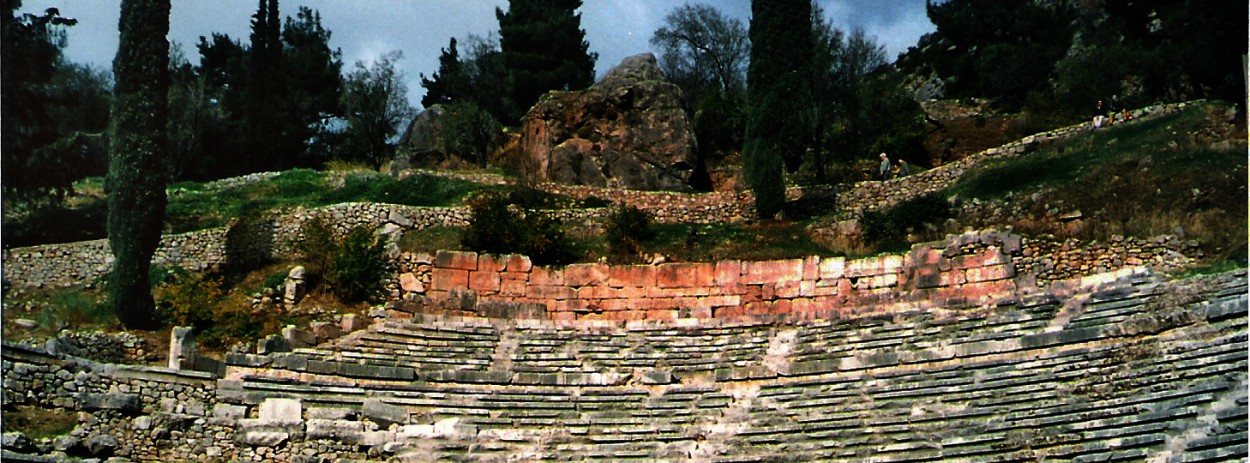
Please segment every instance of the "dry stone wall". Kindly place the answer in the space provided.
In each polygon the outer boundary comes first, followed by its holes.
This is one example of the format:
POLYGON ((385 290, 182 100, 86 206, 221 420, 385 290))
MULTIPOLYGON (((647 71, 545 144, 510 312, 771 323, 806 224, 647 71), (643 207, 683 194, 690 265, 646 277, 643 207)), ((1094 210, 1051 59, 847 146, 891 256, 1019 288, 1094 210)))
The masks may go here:
MULTIPOLYGON (((839 211, 857 216, 866 211, 884 209, 909 199, 948 188, 972 167, 989 159, 1013 158, 1033 151, 1042 146, 1066 139, 1094 129, 1091 121, 1033 135, 1005 145, 980 152, 941 166, 912 175, 885 181, 869 181, 857 183, 850 188, 840 191, 837 198, 839 211)), ((1178 112, 1196 104, 1203 104, 1201 100, 1194 102, 1158 105, 1132 111, 1135 122, 1178 112)))

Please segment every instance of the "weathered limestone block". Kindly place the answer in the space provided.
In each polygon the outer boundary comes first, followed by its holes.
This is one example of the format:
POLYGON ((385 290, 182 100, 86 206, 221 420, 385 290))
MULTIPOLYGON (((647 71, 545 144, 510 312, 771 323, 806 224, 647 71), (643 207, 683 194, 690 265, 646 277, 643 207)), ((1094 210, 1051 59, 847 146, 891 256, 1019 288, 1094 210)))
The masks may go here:
POLYGON ((264 400, 259 406, 258 414, 259 424, 263 426, 279 426, 298 425, 302 423, 302 401, 298 399, 274 398, 270 398, 264 400))
POLYGON ((367 318, 356 314, 344 314, 341 319, 341 328, 343 333, 349 333, 368 328, 369 322, 367 318))
POLYGON ((257 344, 257 354, 264 355, 280 352, 290 352, 292 349, 291 342, 281 335, 273 334, 261 340, 257 344))
POLYGON ((318 343, 337 338, 342 335, 342 331, 339 325, 337 325, 327 322, 310 322, 310 329, 316 338, 318 343))
POLYGON ((283 301, 287 306, 297 304, 304 295, 305 291, 305 268, 302 266, 294 266, 290 271, 284 283, 284 288, 283 301))
POLYGON ((244 431, 240 432, 236 432, 236 442, 240 444, 256 447, 275 447, 285 442, 291 437, 290 433, 279 431, 244 431))
POLYGON ((344 442, 350 443, 359 441, 362 435, 367 429, 367 422, 357 421, 350 421, 334 419, 309 419, 306 424, 306 434, 309 439, 331 439, 340 440, 344 442))
POLYGON ((194 369, 195 361, 197 355, 194 335, 192 327, 174 327, 171 332, 168 364, 169 368, 177 370, 190 369, 194 369))
POLYGON ((404 407, 388 404, 379 399, 366 399, 363 404, 362 410, 363 417, 383 427, 387 427, 393 424, 406 424, 409 419, 409 413, 404 407))
POLYGON ((142 403, 140 395, 136 393, 82 393, 79 398, 79 405, 82 410, 116 410, 128 413, 139 412, 142 408, 142 403))
POLYGON ((282 329, 282 337, 286 339, 293 348, 303 348, 312 346, 317 344, 317 336, 309 331, 300 329, 292 325, 288 325, 282 329))

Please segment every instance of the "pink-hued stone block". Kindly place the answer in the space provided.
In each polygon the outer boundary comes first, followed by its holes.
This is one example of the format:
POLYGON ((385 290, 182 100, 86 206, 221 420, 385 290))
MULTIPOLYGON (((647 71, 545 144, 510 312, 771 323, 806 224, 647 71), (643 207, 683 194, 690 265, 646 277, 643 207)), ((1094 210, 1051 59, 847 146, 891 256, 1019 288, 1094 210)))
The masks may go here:
POLYGON ((742 282, 746 284, 755 284, 772 283, 788 281, 798 281, 802 279, 804 262, 801 258, 792 260, 749 262, 743 263, 743 269, 742 282))
POLYGON ((656 272, 656 283, 659 288, 686 288, 709 287, 713 285, 715 280, 715 268, 712 264, 702 263, 671 263, 658 266, 656 272))
POLYGON ((820 280, 835 280, 843 277, 846 269, 846 259, 843 257, 835 257, 833 258, 825 258, 821 260, 819 266, 820 280))
POLYGON ((634 265, 627 266, 615 266, 610 269, 608 282, 609 286, 618 287, 649 287, 655 285, 655 278, 656 268, 652 266, 634 265))
POLYGON ((604 284, 608 278, 609 266, 602 264, 576 264, 565 267, 564 272, 565 283, 575 287, 604 284))
POLYGON ((970 283, 1001 280, 1014 277, 1014 267, 1010 265, 999 264, 984 267, 970 268, 966 270, 966 279, 970 283))
POLYGON ((500 290, 500 295, 514 297, 525 296, 528 288, 528 284, 525 280, 506 279, 501 279, 500 290))
POLYGON ((480 293, 484 292, 491 293, 500 291, 501 287, 501 280, 500 273, 493 271, 480 271, 469 274, 469 288, 480 293))
POLYGON ((477 270, 478 254, 470 252, 448 251, 439 251, 435 258, 435 268, 466 270, 477 270))
POLYGON ((715 267, 716 277, 716 285, 724 287, 730 285, 735 285, 740 282, 742 269, 742 263, 739 261, 722 261, 716 263, 715 267))
POLYGON ((477 270, 487 272, 501 272, 505 270, 506 266, 506 258, 503 256, 484 254, 478 256, 477 270))
POLYGON ((543 286, 560 286, 565 284, 565 278, 563 272, 546 267, 537 266, 532 268, 529 279, 530 285, 543 286))
POLYGON ((444 268, 435 268, 432 272, 431 286, 433 290, 444 291, 448 291, 452 289, 468 288, 469 271, 465 270, 461 270, 444 268))
POLYGON ((505 265, 505 270, 509 272, 520 272, 527 273, 531 271, 533 267, 531 260, 528 256, 514 254, 506 256, 505 265))
POLYGON ((781 282, 775 285, 776 297, 780 299, 792 299, 800 296, 802 281, 789 281, 785 282, 781 282))
POLYGON ((549 301, 558 301, 576 298, 577 294, 575 290, 567 286, 562 286, 532 285, 528 288, 527 297, 538 300, 549 301))
POLYGON ((802 280, 813 281, 820 279, 820 257, 816 256, 811 256, 804 259, 803 273, 802 280))

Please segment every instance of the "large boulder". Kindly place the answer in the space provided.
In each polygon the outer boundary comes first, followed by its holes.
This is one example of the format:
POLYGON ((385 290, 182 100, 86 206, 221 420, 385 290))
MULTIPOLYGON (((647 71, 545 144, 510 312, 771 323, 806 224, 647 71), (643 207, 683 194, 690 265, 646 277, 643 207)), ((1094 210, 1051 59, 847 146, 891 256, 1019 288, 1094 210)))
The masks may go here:
POLYGON ((442 164, 449 159, 443 149, 444 143, 443 128, 447 112, 445 107, 441 105, 434 105, 420 113, 414 118, 402 136, 396 150, 396 158, 392 165, 392 170, 405 170, 415 167, 429 167, 442 164))
POLYGON ((496 150, 507 143, 509 138, 498 124, 488 113, 471 105, 433 105, 415 117, 401 138, 391 167, 392 175, 413 168, 457 169, 478 165, 481 160, 493 155, 496 150), (475 149, 482 151, 477 153, 470 151, 475 149))
POLYGON ((602 80, 587 90, 575 92, 557 91, 543 96, 524 118, 521 142, 523 173, 529 180, 641 190, 690 190, 689 181, 698 161, 696 140, 692 125, 683 108, 684 95, 676 85, 665 80, 653 54, 631 56, 606 74, 602 80))

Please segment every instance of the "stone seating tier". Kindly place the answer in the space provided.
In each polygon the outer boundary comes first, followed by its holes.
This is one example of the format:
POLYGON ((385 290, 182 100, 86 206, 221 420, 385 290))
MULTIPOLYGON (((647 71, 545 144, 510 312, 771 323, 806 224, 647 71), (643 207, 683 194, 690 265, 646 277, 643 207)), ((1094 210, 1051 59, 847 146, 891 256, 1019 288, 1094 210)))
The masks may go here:
MULTIPOLYGON (((1043 295, 1025 293, 989 306, 952 311, 915 310, 790 321, 710 320, 690 322, 567 322, 416 315, 409 319, 384 319, 339 340, 288 352, 233 357, 222 379, 206 383, 202 433, 185 428, 197 447, 160 447, 136 424, 142 416, 154 423, 168 419, 156 401, 94 423, 114 423, 120 439, 151 450, 125 452, 135 460, 205 459, 210 446, 218 459, 299 461, 298 454, 356 461, 907 461, 1227 461, 1247 458, 1247 289, 1244 272, 1176 281, 1134 277, 1091 286, 1074 285, 1043 295), (465 361, 456 365, 438 362, 458 356, 465 361)), ((5 380, 22 386, 32 368, 51 368, 66 361, 5 347, 5 380)), ((14 387, 24 400, 55 401, 79 396, 62 389, 48 398, 14 387)), ((105 368, 76 363, 72 368, 103 372, 105 368)), ((18 400, 6 387, 5 401, 18 400)))

